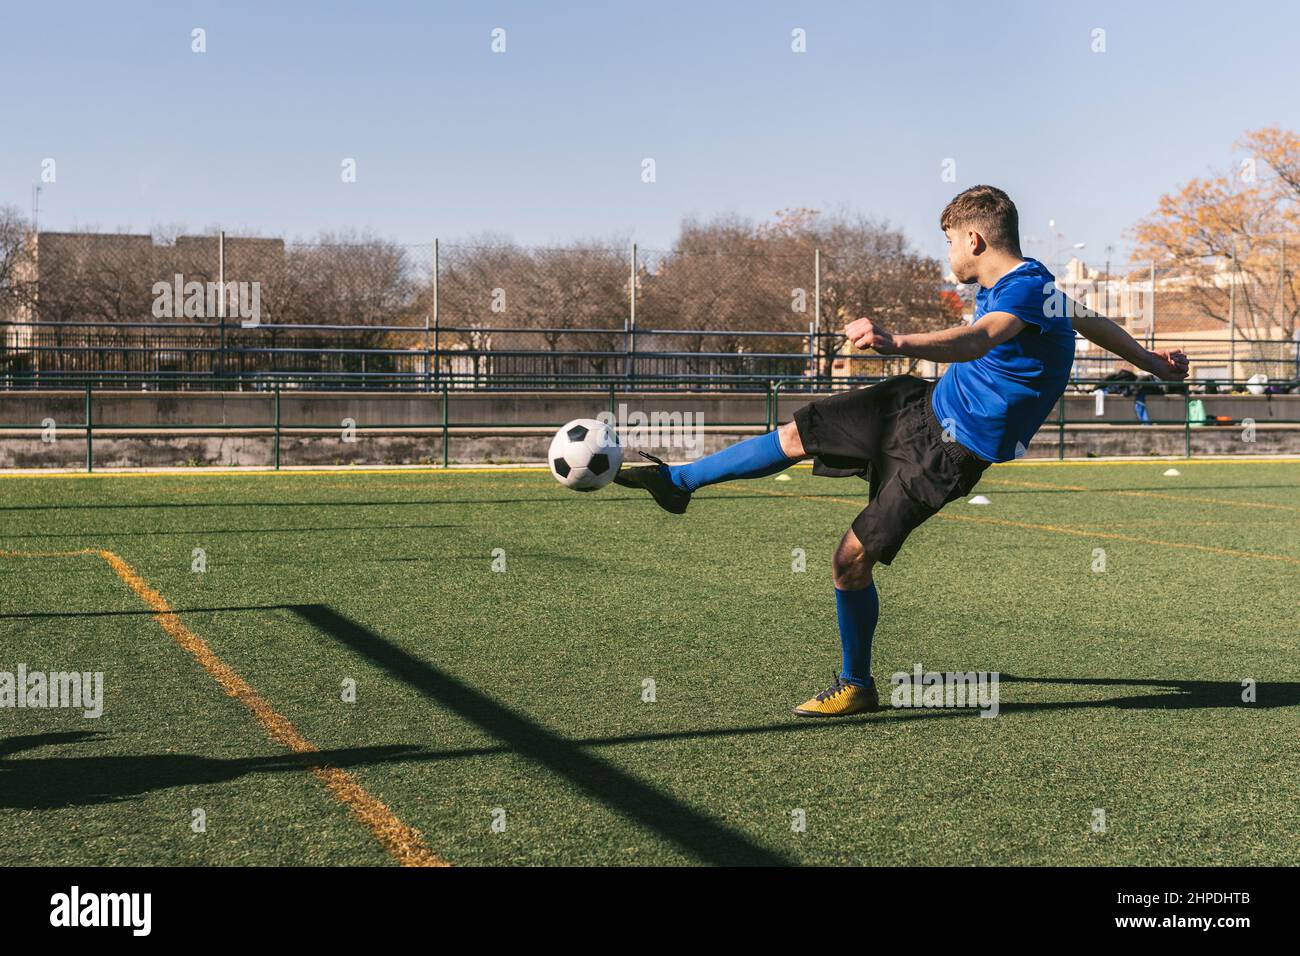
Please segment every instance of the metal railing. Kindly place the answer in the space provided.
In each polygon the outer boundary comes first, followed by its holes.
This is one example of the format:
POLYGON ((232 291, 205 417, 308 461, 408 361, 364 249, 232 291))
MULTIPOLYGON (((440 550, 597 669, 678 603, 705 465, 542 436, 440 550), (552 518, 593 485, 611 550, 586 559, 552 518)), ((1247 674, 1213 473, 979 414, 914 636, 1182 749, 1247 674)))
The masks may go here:
MULTIPOLYGON (((233 432, 268 435, 272 442, 272 468, 279 471, 284 434, 336 434, 338 429, 317 424, 286 422, 282 415, 282 395, 288 388, 318 385, 316 377, 281 376, 268 383, 270 420, 259 423, 197 422, 157 424, 96 423, 93 413, 96 390, 122 394, 120 389, 101 390, 95 381, 100 375, 85 376, 76 389, 82 393, 83 418, 79 421, 58 423, 58 431, 84 434, 86 472, 93 472, 95 432, 233 432)), ((1070 383, 1076 396, 1095 394, 1098 389, 1115 389, 1128 398, 1135 397, 1125 390, 1159 390, 1182 399, 1182 417, 1119 423, 1067 418, 1068 390, 1039 432, 1056 429, 1059 461, 1065 459, 1067 426, 1179 426, 1184 432, 1184 457, 1193 457, 1193 429, 1220 425, 1217 421, 1195 422, 1190 412, 1195 393, 1177 383, 1119 383, 1104 379, 1079 379, 1070 383)), ((713 422, 711 428, 776 428, 779 423, 782 395, 804 397, 809 391, 824 393, 881 382, 880 376, 815 381, 799 378, 738 376, 724 394, 762 396, 763 419, 713 422)), ((450 442, 455 429, 523 429, 536 432, 559 428, 564 422, 516 424, 453 420, 450 413, 451 400, 457 393, 453 379, 445 375, 432 391, 439 403, 436 419, 395 424, 354 424, 355 431, 432 432, 441 436, 441 467, 450 468, 450 442)), ((681 394, 680 379, 638 382, 631 386, 626 380, 608 377, 574 378, 568 383, 573 391, 602 393, 609 415, 615 415, 619 397, 649 391, 662 392, 673 386, 681 394), (642 387, 658 384, 660 389, 642 387)), ((50 419, 41 423, 0 423, 0 433, 41 432, 53 423, 50 419)), ((524 377, 507 383, 511 391, 531 391, 535 382, 524 377)), ((1269 425, 1300 426, 1300 418, 1269 418, 1269 425)), ((1284 384, 1300 392, 1300 379, 1284 384)), ((146 386, 153 376, 136 376, 146 386)), ((1247 386, 1246 382, 1230 382, 1229 386, 1247 386)))
MULTIPOLYGON (((87 376, 101 389, 153 375, 151 387, 262 390, 287 377, 313 377, 317 387, 390 388, 436 392, 445 380, 456 389, 493 389, 526 377, 538 388, 562 386, 573 378, 608 376, 635 383, 669 380, 725 382, 757 376, 800 379, 815 387, 834 367, 851 376, 886 375, 910 370, 916 364, 899 356, 839 355, 843 335, 829 331, 664 329, 451 327, 388 325, 265 325, 244 329, 212 323, 153 322, 107 329, 99 323, 0 322, 7 344, 0 348, 0 388, 60 388, 87 376), (520 347, 538 339, 581 341, 585 348, 520 347), (508 334, 515 347, 491 347, 483 342, 508 334)), ((1162 339, 1159 347, 1180 347, 1189 352, 1195 368, 1222 370, 1219 380, 1262 374, 1272 379, 1300 379, 1300 342, 1284 340, 1236 341, 1181 336, 1162 339)), ((1077 377, 1095 377, 1124 363, 1115 356, 1084 352, 1075 356, 1077 377)))

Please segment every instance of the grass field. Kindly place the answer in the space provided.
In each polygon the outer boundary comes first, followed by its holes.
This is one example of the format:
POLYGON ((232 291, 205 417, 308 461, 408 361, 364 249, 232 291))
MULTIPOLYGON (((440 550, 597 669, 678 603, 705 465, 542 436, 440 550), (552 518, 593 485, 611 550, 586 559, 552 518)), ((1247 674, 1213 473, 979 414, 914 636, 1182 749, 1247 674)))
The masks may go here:
POLYGON ((1001 715, 987 720, 968 710, 889 710, 836 723, 800 722, 789 709, 828 682, 838 660, 828 554, 866 496, 861 481, 813 478, 810 474, 709 488, 676 520, 623 488, 573 495, 539 472, 19 477, 0 480, 0 669, 103 671, 106 703, 98 720, 65 710, 0 709, 0 864, 662 864, 695 863, 920 864, 1291 864, 1300 835, 1300 653, 1300 463, 1176 462, 1182 477, 1163 477, 1167 462, 995 466, 979 485, 990 506, 956 503, 914 535, 892 567, 878 572, 882 611, 874 664, 878 682, 913 668, 1001 672, 1001 715), (1258 681, 1256 703, 1242 703, 1244 679, 1258 681), (795 548, 807 552, 807 572, 792 571, 795 548), (193 572, 194 548, 206 551, 206 572, 193 572), (1105 810, 1106 832, 1091 829, 1096 810, 1105 810))

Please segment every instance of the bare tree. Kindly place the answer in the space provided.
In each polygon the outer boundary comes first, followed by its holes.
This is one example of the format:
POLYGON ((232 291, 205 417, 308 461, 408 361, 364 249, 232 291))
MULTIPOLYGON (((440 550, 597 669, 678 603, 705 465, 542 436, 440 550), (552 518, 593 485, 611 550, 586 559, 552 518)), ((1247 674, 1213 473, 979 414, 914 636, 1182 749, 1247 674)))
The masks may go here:
POLYGON ((15 206, 0 206, 0 315, 13 316, 25 301, 24 279, 22 261, 26 253, 25 237, 30 224, 15 206))
POLYGON ((943 290, 941 264, 914 251, 902 233, 881 222, 858 216, 826 216, 810 208, 779 211, 773 221, 757 225, 733 216, 684 223, 677 242, 647 286, 646 314, 658 327, 698 329, 703 333, 693 341, 695 350, 726 351, 805 352, 806 340, 801 337, 741 337, 728 332, 777 330, 805 334, 814 320, 816 251, 821 250, 821 338, 818 348, 820 372, 827 375, 843 341, 836 333, 844 324, 861 315, 872 315, 900 331, 914 331, 951 325, 953 314, 940 295, 943 290))

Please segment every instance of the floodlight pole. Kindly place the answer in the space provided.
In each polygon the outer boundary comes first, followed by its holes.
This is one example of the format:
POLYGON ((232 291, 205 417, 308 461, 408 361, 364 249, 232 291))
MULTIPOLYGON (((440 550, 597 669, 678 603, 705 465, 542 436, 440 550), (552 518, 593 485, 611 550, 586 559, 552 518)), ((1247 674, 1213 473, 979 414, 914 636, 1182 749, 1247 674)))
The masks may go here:
POLYGON ((219 390, 224 389, 225 368, 226 336, 225 319, 226 315, 225 300, 226 296, 225 275, 225 234, 223 229, 218 237, 219 281, 220 294, 218 302, 218 313, 220 328, 219 390))
MULTIPOLYGON (((1279 243, 1279 278, 1276 299, 1276 318, 1279 334, 1283 332, 1285 317, 1284 301, 1286 254, 1286 245, 1284 236, 1279 243)), ((1280 360, 1277 369, 1282 367, 1281 363, 1284 359, 1280 360)), ((1280 359, 1282 353, 1278 352, 1280 359)))
MULTIPOLYGON (((439 302, 439 288, 440 254, 439 240, 435 237, 433 244, 433 324, 434 334, 433 345, 434 381, 438 381, 439 373, 439 333, 440 329, 439 302)), ((428 321, 426 316, 426 326, 428 321)))
MULTIPOLYGON (((1230 275, 1229 327, 1230 339, 1230 362, 1229 379, 1234 384, 1236 380, 1236 268, 1237 264, 1235 238, 1232 244, 1232 270, 1230 275)), ((1230 392, 1234 389, 1230 384, 1230 392)))
POLYGON ((634 375, 635 357, 636 313, 637 259, 637 245, 634 241, 631 246, 629 300, 629 312, 626 333, 627 348, 626 375, 630 380, 634 375))
POLYGON ((815 279, 814 298, 814 314, 812 338, 813 342, 813 360, 812 377, 816 379, 818 371, 816 356, 818 337, 820 333, 821 301, 820 262, 820 249, 816 248, 814 254, 815 279))
POLYGON ((424 376, 426 391, 430 391, 432 386, 431 373, 430 325, 430 315, 426 312, 424 318, 424 335, 423 337, 425 372, 424 376))
POLYGON ((1156 311, 1156 264, 1154 258, 1150 264, 1151 300, 1151 305, 1150 318, 1148 330, 1149 349, 1154 349, 1155 343, 1156 311))

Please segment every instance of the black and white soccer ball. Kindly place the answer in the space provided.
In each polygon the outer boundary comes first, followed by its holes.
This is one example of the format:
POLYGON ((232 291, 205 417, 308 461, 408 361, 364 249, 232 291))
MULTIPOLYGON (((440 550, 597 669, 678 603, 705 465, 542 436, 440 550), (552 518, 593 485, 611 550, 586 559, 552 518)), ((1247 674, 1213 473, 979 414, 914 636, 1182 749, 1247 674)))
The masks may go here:
POLYGON ((594 491, 610 483, 618 472, 623 460, 623 450, 618 435, 609 424, 593 419, 577 419, 566 424, 557 432, 549 447, 548 460, 553 475, 561 484, 578 491, 594 491))

